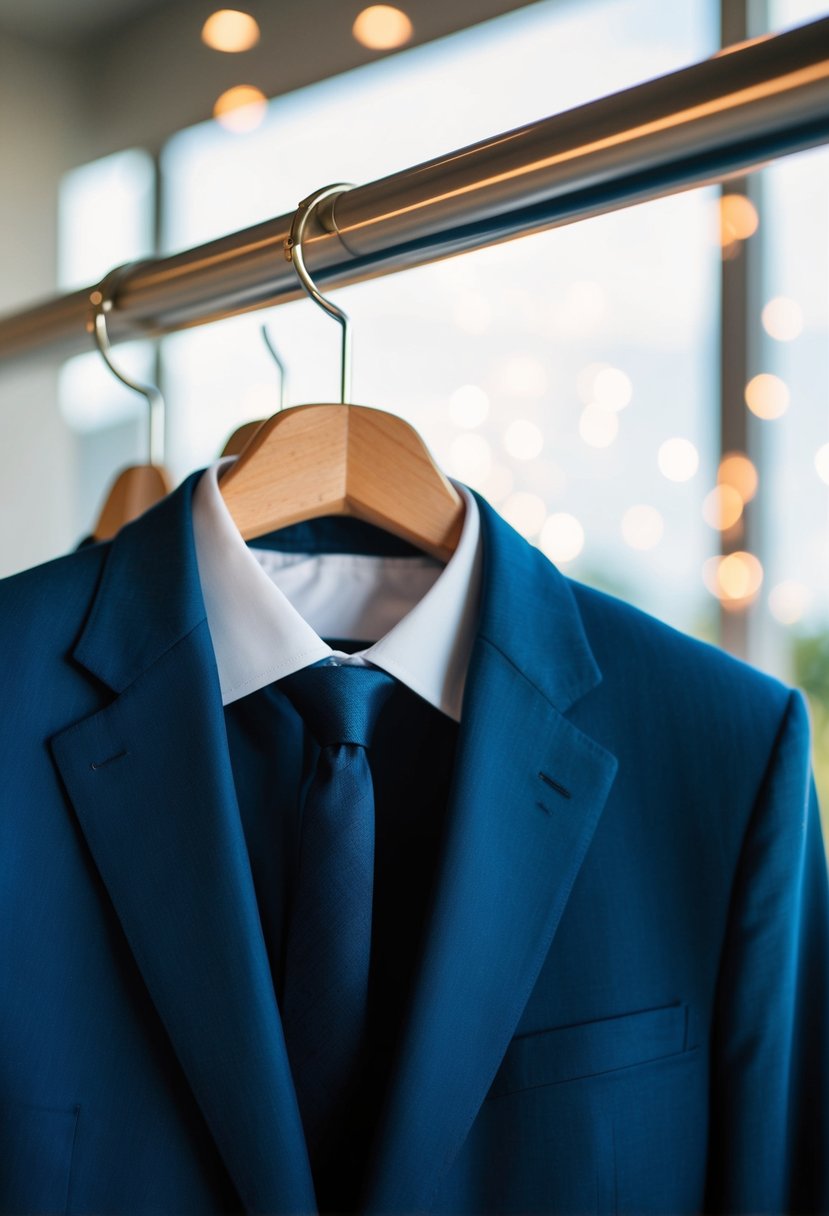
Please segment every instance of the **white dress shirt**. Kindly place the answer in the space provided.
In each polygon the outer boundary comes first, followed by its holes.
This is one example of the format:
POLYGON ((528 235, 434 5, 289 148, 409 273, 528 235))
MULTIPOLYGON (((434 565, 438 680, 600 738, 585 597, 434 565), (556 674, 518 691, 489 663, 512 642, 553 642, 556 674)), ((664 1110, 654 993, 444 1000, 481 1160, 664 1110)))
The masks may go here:
POLYGON ((197 483, 193 498, 193 522, 196 556, 210 634, 217 664, 224 706, 299 669, 325 658, 380 667, 455 721, 460 721, 463 689, 474 636, 480 592, 481 568, 479 508, 464 485, 453 481, 466 506, 459 544, 445 566, 427 554, 407 557, 333 553, 290 553, 248 546, 235 525, 219 490, 218 475, 236 458, 228 456, 208 467, 197 483), (352 656, 330 648, 323 636, 377 641, 352 656))

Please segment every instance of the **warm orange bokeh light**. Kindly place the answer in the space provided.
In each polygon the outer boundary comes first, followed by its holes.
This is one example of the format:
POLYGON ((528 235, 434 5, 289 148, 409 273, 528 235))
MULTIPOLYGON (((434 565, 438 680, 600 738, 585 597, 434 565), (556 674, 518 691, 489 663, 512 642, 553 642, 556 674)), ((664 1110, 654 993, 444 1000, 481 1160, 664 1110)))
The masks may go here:
POLYGON ((718 582, 724 598, 732 600, 744 599, 756 594, 762 584, 763 572, 762 566, 757 556, 745 551, 737 551, 722 558, 718 571, 718 582))
POLYGON ((729 452, 724 455, 720 462, 717 475, 718 484, 731 486, 737 491, 744 503, 750 501, 756 493, 758 484, 758 476, 756 468, 752 462, 745 454, 738 452, 729 452))
POLYGON ((248 132, 258 127, 264 119, 267 109, 267 101, 261 90, 252 85, 238 85, 221 94, 214 105, 213 114, 217 121, 228 130, 237 133, 248 132))
POLYGON ((378 50, 393 49, 403 45, 412 37, 413 29, 411 20, 401 9, 388 5, 372 5, 359 13, 352 26, 353 37, 362 45, 370 49, 378 50))
POLYGON ((746 240, 757 230, 759 219, 756 207, 746 196, 739 194, 725 194, 720 199, 720 243, 725 248, 730 247, 735 241, 746 240))
POLYGON ((787 411, 790 400, 789 389, 783 380, 770 373, 760 373, 752 378, 747 384, 745 390, 745 400, 748 407, 757 417, 766 420, 776 419, 787 411))
POLYGON ((704 500, 702 510, 705 521, 712 527, 722 531, 732 527, 739 519, 742 514, 744 504, 742 496, 732 485, 722 484, 711 490, 704 500))
POLYGON ((215 12, 206 20, 201 32, 202 41, 212 49, 227 53, 237 53, 245 51, 256 45, 260 38, 260 29, 255 19, 247 13, 231 9, 223 9, 215 12))
POLYGON ((763 581, 763 569, 761 563, 754 554, 744 551, 737 551, 722 557, 713 557, 707 560, 703 569, 703 579, 708 590, 718 598, 725 609, 739 611, 747 607, 756 597, 763 581))

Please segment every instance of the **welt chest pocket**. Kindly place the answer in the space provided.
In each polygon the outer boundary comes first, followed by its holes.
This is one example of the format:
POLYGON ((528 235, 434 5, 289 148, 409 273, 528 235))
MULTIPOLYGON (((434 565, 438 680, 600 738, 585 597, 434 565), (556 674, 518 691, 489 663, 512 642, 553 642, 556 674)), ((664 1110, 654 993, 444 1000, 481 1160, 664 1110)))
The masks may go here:
POLYGON ((678 1004, 634 1012, 574 1025, 553 1028, 517 1037, 512 1040, 486 1097, 495 1098, 511 1093, 602 1074, 664 1058, 692 1049, 689 1011, 688 1004, 678 1004))
POLYGON ((62 1213, 66 1210, 73 1150, 79 1107, 47 1107, 12 1103, 0 1109, 0 1213, 27 1213, 62 1213))

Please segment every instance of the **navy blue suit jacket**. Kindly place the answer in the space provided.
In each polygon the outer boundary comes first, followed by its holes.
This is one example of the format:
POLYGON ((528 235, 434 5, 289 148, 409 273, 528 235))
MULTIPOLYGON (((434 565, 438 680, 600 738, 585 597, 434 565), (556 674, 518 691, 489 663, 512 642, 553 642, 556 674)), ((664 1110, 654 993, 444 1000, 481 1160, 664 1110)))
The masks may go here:
MULTIPOLYGON (((364 1213, 829 1212, 829 912, 826 860, 809 760, 809 722, 801 693, 615 599, 565 577, 480 499, 484 561, 483 594, 438 865, 415 983, 364 1188, 364 1213)), ((313 1188, 234 791, 218 680, 195 560, 190 508, 197 473, 110 543, 93 545, 0 582, 0 1211, 5 1212, 313 1212, 313 1188)))

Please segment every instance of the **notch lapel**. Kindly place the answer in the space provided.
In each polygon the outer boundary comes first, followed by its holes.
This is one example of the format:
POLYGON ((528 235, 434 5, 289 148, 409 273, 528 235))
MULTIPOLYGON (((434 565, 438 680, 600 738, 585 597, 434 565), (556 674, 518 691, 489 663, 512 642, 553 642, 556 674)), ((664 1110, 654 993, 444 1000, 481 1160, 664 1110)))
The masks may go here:
POLYGON ((52 737, 51 749, 76 815, 150 995, 243 1204, 248 1212, 316 1213, 315 1198, 232 777, 219 684, 195 562, 189 502, 198 472, 154 510, 120 532, 113 543, 96 600, 73 656, 118 694, 109 706, 52 737))
POLYGON ((467 678, 447 819, 424 942, 412 990, 413 995, 371 1157, 362 1210, 373 1215, 428 1211, 480 1108, 538 976, 609 793, 617 767, 616 757, 568 721, 563 712, 601 680, 567 582, 544 557, 516 535, 477 494, 481 515, 484 566, 479 626, 467 678))

